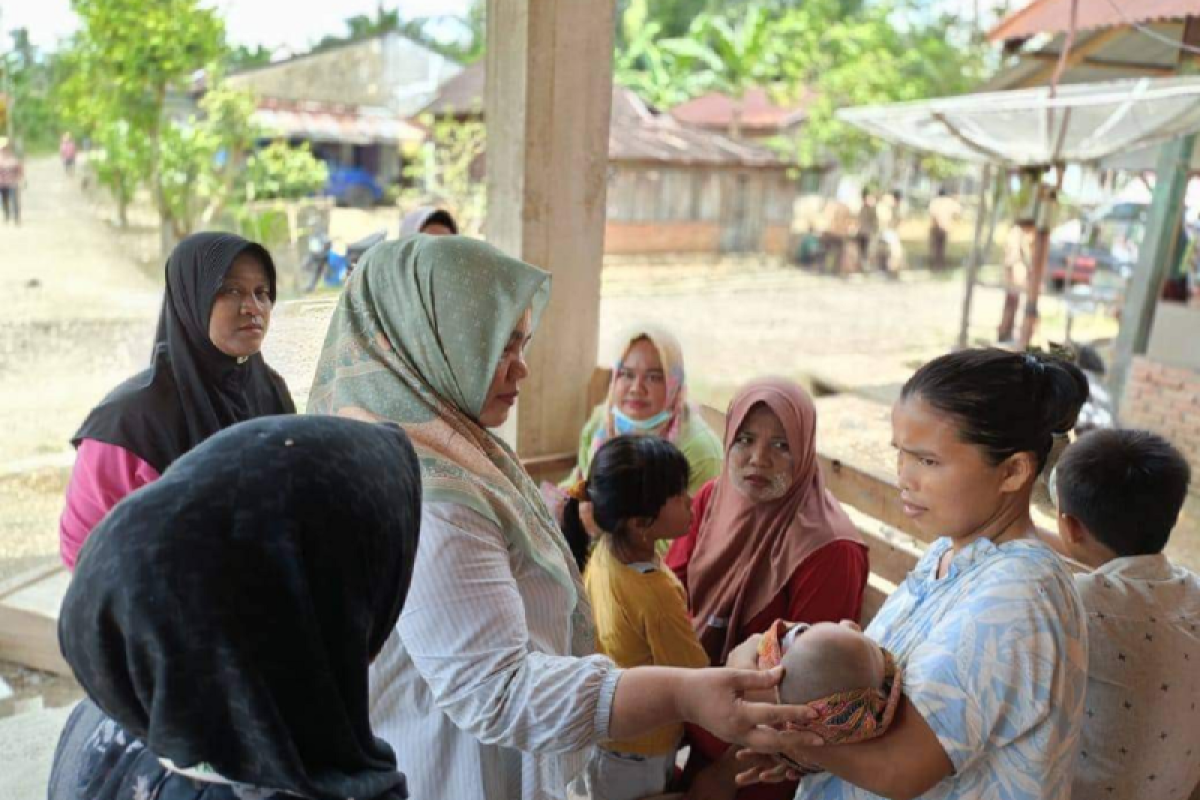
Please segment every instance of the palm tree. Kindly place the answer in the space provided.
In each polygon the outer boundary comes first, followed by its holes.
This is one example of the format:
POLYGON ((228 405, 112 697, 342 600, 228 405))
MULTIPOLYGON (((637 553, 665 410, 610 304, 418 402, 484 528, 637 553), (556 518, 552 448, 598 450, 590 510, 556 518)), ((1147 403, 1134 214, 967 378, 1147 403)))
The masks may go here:
POLYGON ((696 18, 686 37, 669 39, 661 43, 662 49, 676 57, 689 59, 707 68, 697 76, 700 82, 731 97, 736 103, 729 131, 730 137, 737 138, 741 135, 742 102, 748 90, 774 78, 777 72, 776 51, 772 43, 768 16, 764 8, 756 3, 747 8, 740 24, 735 27, 724 17, 705 13, 696 18))

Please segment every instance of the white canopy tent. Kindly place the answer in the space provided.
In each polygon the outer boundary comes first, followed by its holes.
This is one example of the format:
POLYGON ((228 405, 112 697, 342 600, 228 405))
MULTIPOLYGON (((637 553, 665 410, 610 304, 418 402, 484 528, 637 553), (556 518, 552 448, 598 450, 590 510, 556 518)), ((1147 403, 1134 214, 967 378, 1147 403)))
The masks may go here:
MULTIPOLYGON (((1059 86, 1056 92, 1046 87, 847 109, 837 112, 840 119, 895 145, 982 165, 985 177, 980 193, 980 212, 967 276, 958 346, 966 346, 973 291, 979 267, 986 188, 993 167, 1038 169, 1077 163, 1098 168, 1153 169, 1168 149, 1162 146, 1200 130, 1200 76, 1178 76, 1059 86)), ((1048 213, 1039 214, 1039 236, 1029 294, 1029 308, 1022 326, 1021 343, 1027 346, 1032 336, 1048 245, 1048 213)), ((1172 165, 1194 167, 1190 144, 1186 155, 1172 165)), ((1044 192, 1038 195, 1050 201, 1044 206, 1053 206, 1053 194, 1044 192)), ((992 202, 993 225, 998 203, 998 196, 992 202)))
POLYGON ((1053 98, 1049 87, 1000 92, 847 109, 837 112, 840 119, 895 145, 975 163, 1026 167, 1049 166, 1060 163, 1094 164, 1103 168, 1105 159, 1121 159, 1123 168, 1130 168, 1129 155, 1134 151, 1143 151, 1146 169, 1154 166, 1152 147, 1182 135, 1200 130, 1200 75, 1060 86, 1053 98))

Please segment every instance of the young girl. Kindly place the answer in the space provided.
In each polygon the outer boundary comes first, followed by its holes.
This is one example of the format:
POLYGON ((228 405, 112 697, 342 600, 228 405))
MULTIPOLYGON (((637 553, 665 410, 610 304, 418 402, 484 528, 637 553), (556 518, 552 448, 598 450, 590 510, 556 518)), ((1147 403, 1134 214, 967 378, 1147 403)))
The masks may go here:
MULTIPOLYGON (((706 667, 710 664, 688 618, 683 587, 656 554, 656 541, 676 539, 687 532, 691 519, 691 501, 688 491, 689 467, 684 455, 671 443, 658 437, 624 436, 607 441, 595 454, 588 479, 574 486, 564 512, 564 528, 569 540, 585 540, 579 505, 587 503, 600 533, 585 569, 584 582, 594 610, 598 648, 623 668, 642 666, 706 667)), ((608 742, 597 749, 586 772, 587 789, 592 800, 634 800, 663 792, 673 771, 682 726, 672 725, 636 739, 608 742)))

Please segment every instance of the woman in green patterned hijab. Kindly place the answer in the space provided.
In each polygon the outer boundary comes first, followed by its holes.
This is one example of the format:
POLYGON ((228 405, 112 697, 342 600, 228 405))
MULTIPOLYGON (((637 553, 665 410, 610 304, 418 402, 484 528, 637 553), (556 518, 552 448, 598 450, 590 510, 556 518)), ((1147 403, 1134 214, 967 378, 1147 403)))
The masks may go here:
MULTIPOLYGON (((475 239, 418 235, 373 247, 345 289, 330 325, 309 400, 310 412, 400 423, 420 455, 424 501, 462 504, 501 528, 510 543, 530 556, 572 594, 577 607, 587 603, 562 555, 569 552, 535 485, 509 446, 487 430, 503 424, 516 400, 519 382, 529 374, 522 354, 549 300, 550 275, 475 239)), ((592 652, 590 610, 579 608, 580 650, 592 652)))
POLYGON ((809 719, 808 709, 742 702, 742 691, 775 686, 780 674, 661 668, 622 670, 595 652, 590 610, 570 550, 515 453, 489 430, 505 422, 528 370, 523 352, 549 299, 550 275, 484 243, 461 237, 417 235, 371 249, 346 286, 330 325, 309 401, 309 412, 400 423, 419 456, 423 490, 421 542, 404 614, 371 671, 372 726, 394 749, 412 796, 466 799, 563 797, 593 745, 605 739, 633 738, 666 724, 693 721, 729 741, 762 743, 772 735, 759 726, 809 719))

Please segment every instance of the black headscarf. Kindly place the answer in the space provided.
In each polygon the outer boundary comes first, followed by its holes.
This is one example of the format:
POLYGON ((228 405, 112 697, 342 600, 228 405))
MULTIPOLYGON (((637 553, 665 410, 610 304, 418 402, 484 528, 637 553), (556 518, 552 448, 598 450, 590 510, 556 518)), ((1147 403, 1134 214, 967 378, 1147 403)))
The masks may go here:
POLYGON ((71 441, 76 446, 85 438, 119 446, 141 458, 162 473, 172 462, 210 436, 238 422, 262 416, 295 413, 295 407, 283 378, 268 367, 260 353, 242 362, 221 352, 209 338, 209 322, 216 295, 236 259, 246 253, 260 260, 268 276, 272 303, 276 298, 276 269, 266 248, 230 233, 200 233, 185 238, 175 249, 166 263, 166 288, 150 367, 116 387, 89 415, 71 441))
POLYGON ((120 502, 89 537, 61 610, 58 632, 62 651, 91 700, 154 753, 185 769, 204 763, 228 780, 312 798, 405 798, 406 788, 390 747, 373 735, 369 719, 368 668, 397 622, 411 579, 419 535, 420 481, 416 454, 400 428, 330 417, 292 416, 251 421, 221 432, 182 458, 160 479, 120 502))

